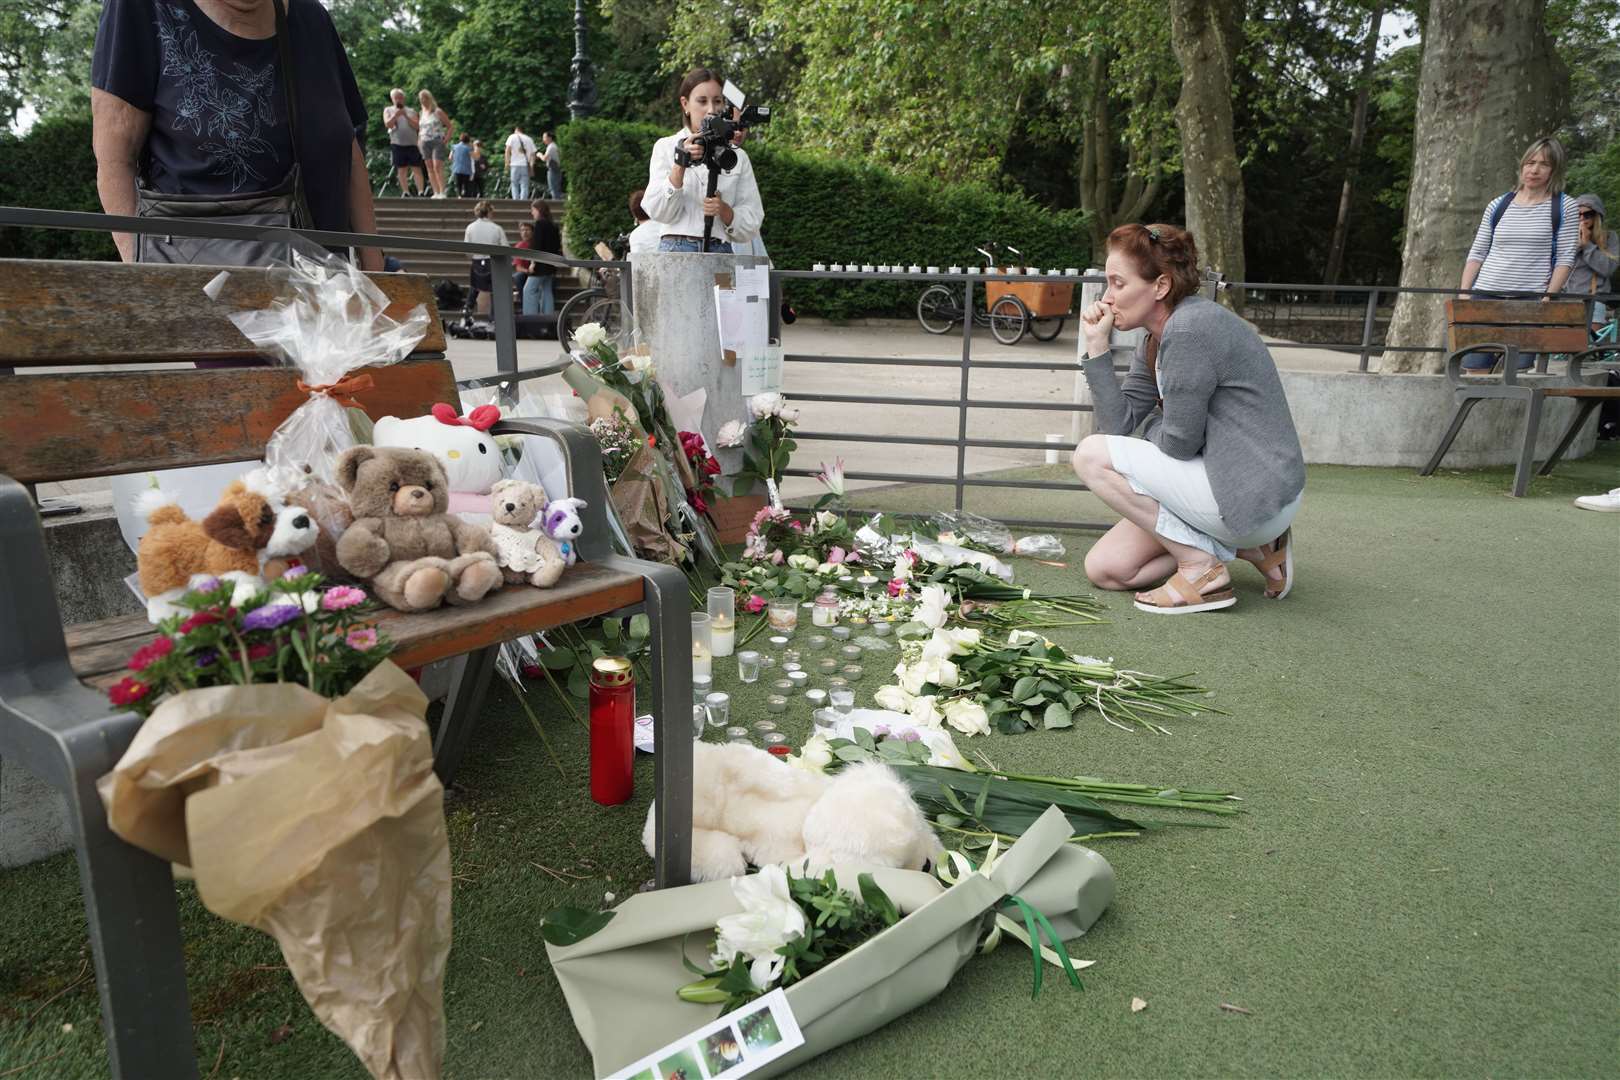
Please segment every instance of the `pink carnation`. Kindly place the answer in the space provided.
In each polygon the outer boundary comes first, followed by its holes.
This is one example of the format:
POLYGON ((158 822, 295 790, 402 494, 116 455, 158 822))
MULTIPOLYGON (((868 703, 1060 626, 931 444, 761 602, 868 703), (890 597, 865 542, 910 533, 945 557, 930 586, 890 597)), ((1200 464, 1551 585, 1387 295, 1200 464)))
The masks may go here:
POLYGON ((328 611, 336 611, 346 609, 364 602, 367 598, 367 594, 361 589, 351 586, 336 586, 326 591, 322 599, 322 608, 328 611))

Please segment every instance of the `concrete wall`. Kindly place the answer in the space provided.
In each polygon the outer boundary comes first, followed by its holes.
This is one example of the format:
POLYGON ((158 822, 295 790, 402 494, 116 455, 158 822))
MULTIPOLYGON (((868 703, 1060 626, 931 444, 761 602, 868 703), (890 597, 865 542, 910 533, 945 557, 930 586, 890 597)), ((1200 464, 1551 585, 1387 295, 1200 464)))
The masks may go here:
MULTIPOLYGON (((1454 412, 1452 385, 1442 375, 1331 373, 1281 371, 1281 377, 1307 463, 1421 467, 1433 453, 1454 412)), ((1448 468, 1472 468, 1515 463, 1521 443, 1525 406, 1517 401, 1485 400, 1476 405, 1442 465, 1448 468)), ((1535 453, 1539 460, 1549 456, 1578 409, 1570 399, 1549 398, 1545 399, 1535 453)), ((1577 459, 1591 452, 1596 442, 1596 423, 1590 420, 1566 456, 1577 459)))

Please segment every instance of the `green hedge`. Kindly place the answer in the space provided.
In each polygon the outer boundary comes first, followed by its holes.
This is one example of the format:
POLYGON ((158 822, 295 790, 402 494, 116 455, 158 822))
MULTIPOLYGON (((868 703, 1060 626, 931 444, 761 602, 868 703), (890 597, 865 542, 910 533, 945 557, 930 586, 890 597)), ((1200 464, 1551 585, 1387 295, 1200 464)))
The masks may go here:
MULTIPOLYGON (((88 113, 42 119, 22 138, 0 133, 0 205, 48 209, 99 212, 101 208, 96 189, 96 168, 91 139, 91 122, 88 113)), ((87 231, 66 231, 31 228, 0 228, 0 257, 116 260, 117 254, 109 234, 87 231)))
MULTIPOLYGON (((938 265, 981 265, 975 247, 993 238, 1021 249, 1029 266, 1085 268, 1091 259, 1087 219, 1081 211, 1050 211, 1021 195, 1000 192, 979 184, 950 184, 904 176, 856 161, 775 149, 756 142, 749 147, 766 213, 762 233, 776 268, 809 269, 817 262, 938 265)), ((645 185, 651 146, 668 128, 589 119, 563 126, 558 134, 568 179, 567 229, 574 255, 585 256, 594 240, 610 238, 632 227, 626 203, 629 192, 645 185)), ((834 318, 912 314, 921 288, 917 283, 795 282, 788 296, 800 313, 834 318)))

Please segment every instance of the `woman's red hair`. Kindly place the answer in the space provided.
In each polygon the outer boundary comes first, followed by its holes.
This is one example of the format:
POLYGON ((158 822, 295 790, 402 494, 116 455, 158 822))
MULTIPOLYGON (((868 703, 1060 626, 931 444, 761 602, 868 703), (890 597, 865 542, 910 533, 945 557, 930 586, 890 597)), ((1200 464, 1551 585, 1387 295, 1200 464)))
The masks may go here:
POLYGON ((1118 253, 1130 259, 1139 275, 1150 282, 1163 275, 1169 279, 1169 289, 1164 301, 1172 310, 1183 298, 1196 292, 1201 284, 1196 244, 1191 233, 1177 226, 1166 224, 1145 225, 1133 223, 1119 226, 1109 234, 1106 243, 1108 253, 1118 253))

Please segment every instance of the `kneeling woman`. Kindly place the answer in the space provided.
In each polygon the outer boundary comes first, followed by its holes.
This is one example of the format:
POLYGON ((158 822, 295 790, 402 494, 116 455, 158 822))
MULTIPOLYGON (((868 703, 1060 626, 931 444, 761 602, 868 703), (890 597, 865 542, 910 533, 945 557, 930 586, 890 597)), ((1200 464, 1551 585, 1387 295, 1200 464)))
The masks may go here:
POLYGON ((1254 564, 1266 576, 1266 596, 1281 599, 1293 587, 1292 521, 1301 501, 1305 475, 1301 449, 1277 371, 1265 344, 1247 323, 1220 305, 1196 295, 1200 280, 1193 236, 1175 226, 1121 225, 1108 237, 1105 296, 1081 315, 1087 352, 1084 367, 1093 398, 1097 432, 1081 442, 1074 455, 1074 470, 1099 498, 1124 518, 1091 549, 1085 560, 1087 576, 1100 588, 1122 590, 1165 584, 1136 596, 1136 607, 1148 612, 1182 614, 1228 607, 1236 602, 1226 563, 1238 556, 1254 564), (1147 332, 1121 385, 1108 350, 1114 328, 1147 332))

